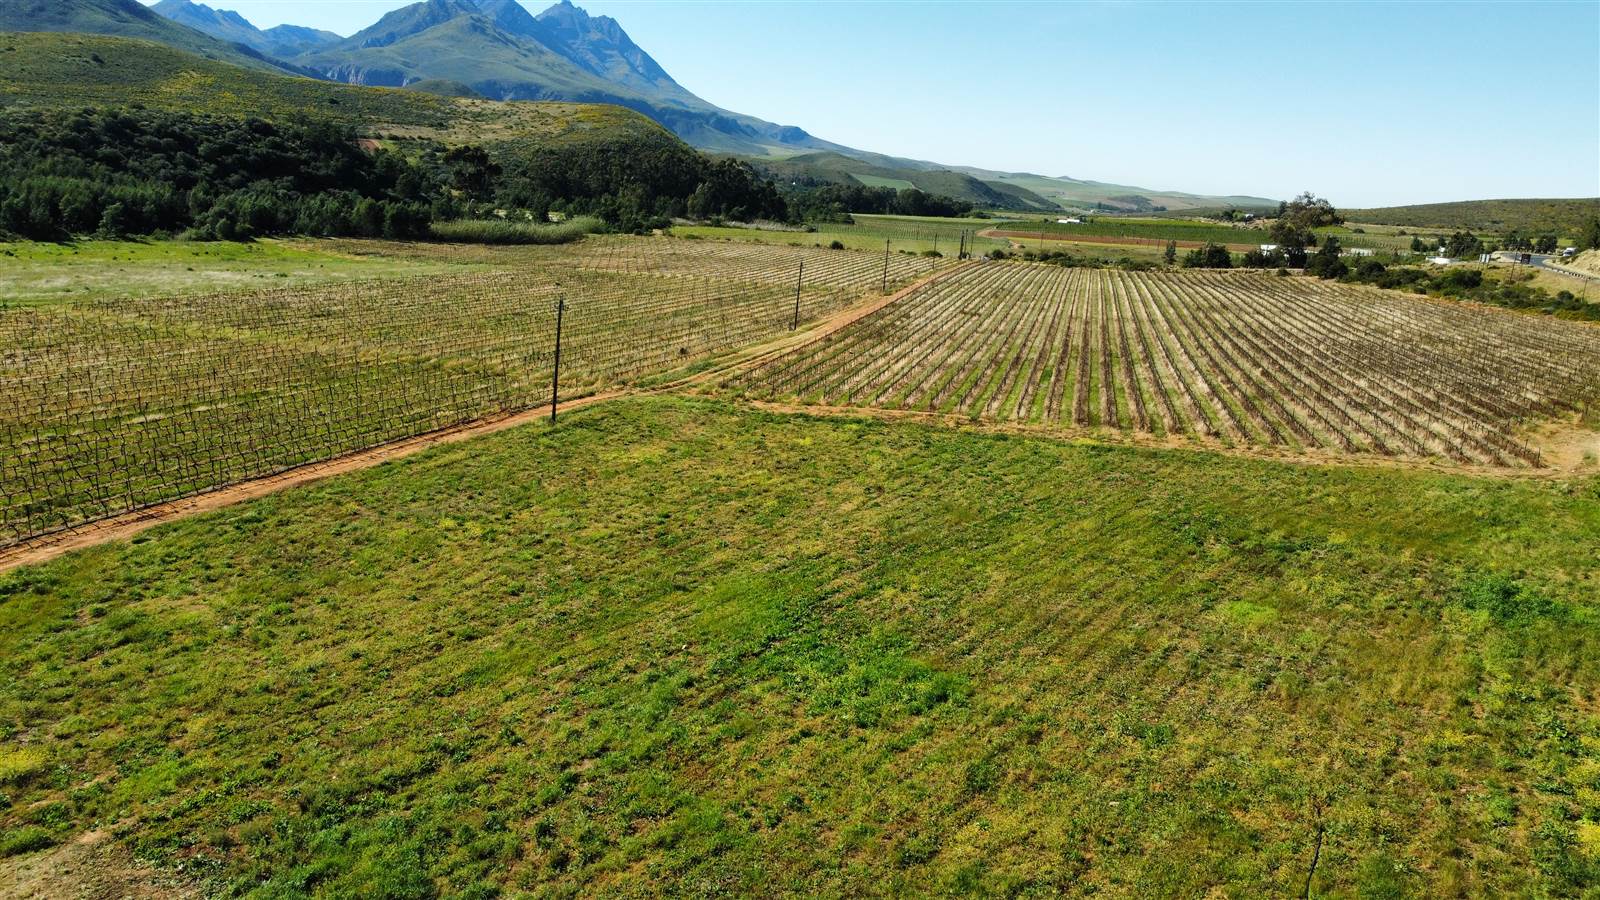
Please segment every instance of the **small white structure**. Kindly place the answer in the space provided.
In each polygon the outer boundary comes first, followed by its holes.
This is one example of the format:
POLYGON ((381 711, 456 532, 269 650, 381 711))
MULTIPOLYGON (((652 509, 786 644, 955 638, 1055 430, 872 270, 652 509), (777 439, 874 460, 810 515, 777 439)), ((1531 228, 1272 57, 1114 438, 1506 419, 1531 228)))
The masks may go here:
POLYGON ((1073 217, 1071 218, 1057 218, 1057 224, 1082 224, 1082 220, 1079 218, 1073 217))
POLYGON ((1563 258, 1571 257, 1577 254, 1577 248, 1573 247, 1567 247, 1562 250, 1561 254, 1563 258))
POLYGON ((1271 253, 1278 250, 1279 246, 1275 244, 1262 244, 1258 246, 1261 253, 1271 253))
POLYGON ((1359 257, 1370 257, 1375 255, 1375 251, 1370 248, 1346 248, 1342 251, 1343 255, 1359 257))
POLYGON ((1445 256, 1437 256, 1428 258, 1428 262, 1436 265, 1447 266, 1449 265, 1454 261, 1450 258, 1445 256))

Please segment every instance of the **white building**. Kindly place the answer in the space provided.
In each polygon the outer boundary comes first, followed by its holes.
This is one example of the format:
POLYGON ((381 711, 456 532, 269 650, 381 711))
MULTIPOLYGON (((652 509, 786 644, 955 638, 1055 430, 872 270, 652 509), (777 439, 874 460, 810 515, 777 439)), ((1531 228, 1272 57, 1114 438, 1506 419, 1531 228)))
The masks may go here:
POLYGON ((1079 218, 1073 217, 1071 218, 1059 218, 1056 220, 1058 224, 1082 224, 1082 220, 1079 218))

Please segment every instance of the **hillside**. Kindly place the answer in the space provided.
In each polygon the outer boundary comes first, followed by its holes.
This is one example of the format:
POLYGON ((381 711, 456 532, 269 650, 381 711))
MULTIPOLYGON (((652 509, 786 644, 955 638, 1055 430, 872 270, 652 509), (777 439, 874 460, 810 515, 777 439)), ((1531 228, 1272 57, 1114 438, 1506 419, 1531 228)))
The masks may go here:
POLYGON ((421 90, 502 100, 548 100, 615 104, 642 113, 701 150, 771 162, 820 153, 858 161, 850 166, 790 164, 784 170, 828 181, 902 187, 910 185, 992 207, 1029 211, 1100 205, 1126 211, 1236 206, 1275 206, 1275 201, 1250 197, 1214 197, 1020 173, 1007 173, 882 155, 822 140, 793 125, 781 125, 714 106, 680 85, 609 16, 593 16, 564 0, 533 16, 518 0, 425 0, 391 12, 347 40, 323 31, 287 25, 261 30, 236 13, 185 0, 163 0, 149 11, 132 0, 8 0, 0 20, 0 30, 77 32, 142 37, 218 59, 364 86, 406 87, 423 84, 421 90), (263 54, 291 61, 269 61, 263 54))
POLYGON ((1530 235, 1554 230, 1562 237, 1572 237, 1594 218, 1600 215, 1600 198, 1572 199, 1507 199, 1468 201, 1379 208, 1345 210, 1346 219, 1351 222, 1410 227, 1432 227, 1494 232, 1516 230, 1530 235))
POLYGON ((251 70, 187 54, 154 42, 112 37, 46 33, 0 34, 0 103, 49 107, 114 106, 139 103, 152 108, 270 118, 314 114, 349 122, 372 134, 479 143, 529 138, 547 142, 607 140, 629 137, 677 143, 666 131, 639 114, 613 106, 549 102, 502 103, 416 91, 351 86, 251 70))
POLYGON ((1054 203, 1029 191, 1009 185, 985 182, 968 174, 950 169, 897 166, 891 158, 874 155, 867 160, 832 152, 797 155, 781 159, 745 158, 760 171, 781 182, 804 178, 833 183, 854 183, 875 187, 916 188, 927 193, 952 197, 970 202, 980 207, 1012 209, 1028 211, 1052 211, 1057 208, 1054 203))
POLYGON ((0 32, 66 32, 138 38, 162 43, 213 61, 228 62, 251 69, 300 74, 294 67, 264 57, 260 52, 245 45, 224 41, 169 20, 133 0, 4 0, 0 5, 0 32))
POLYGON ((1064 207, 1090 209, 1100 206, 1127 212, 1154 212, 1163 207, 1168 212, 1223 207, 1235 207, 1245 209, 1275 209, 1278 201, 1260 197, 1236 195, 1213 196, 1173 191, 1153 190, 1141 187, 1070 178, 1045 176, 1026 173, 1012 173, 960 166, 955 169, 994 184, 1001 184, 1028 191, 1064 207))
POLYGON ((426 0, 386 14, 378 22, 345 40, 295 58, 297 63, 331 80, 367 85, 402 86, 424 79, 457 82, 488 98, 503 100, 560 100, 617 104, 645 114, 701 149, 759 155, 838 147, 793 126, 783 126, 715 107, 677 84, 643 49, 638 47, 614 19, 593 16, 564 1, 534 16, 515 0, 426 0))

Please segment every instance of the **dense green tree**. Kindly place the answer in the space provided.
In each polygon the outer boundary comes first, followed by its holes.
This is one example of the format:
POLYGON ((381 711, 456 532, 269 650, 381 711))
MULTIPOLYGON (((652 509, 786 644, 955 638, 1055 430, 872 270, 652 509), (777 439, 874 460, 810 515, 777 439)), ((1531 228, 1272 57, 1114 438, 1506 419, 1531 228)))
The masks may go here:
MULTIPOLYGON (((363 152, 349 129, 321 122, 269 123, 265 121, 132 109, 63 111, 5 110, 0 117, 0 231, 36 239, 61 239, 76 234, 135 235, 191 229, 199 237, 241 238, 270 233, 364 234, 381 232, 388 208, 403 201, 395 192, 407 178, 419 194, 426 179, 393 154, 363 152), (317 197, 342 196, 339 214, 307 209, 317 197), (350 212, 361 198, 377 211, 358 218, 350 212)), ((425 232, 428 217, 411 212, 392 216, 396 228, 408 222, 408 236, 425 232)))
POLYGON ((1539 237, 1534 245, 1534 251, 1543 254, 1550 254, 1556 251, 1558 244, 1558 240, 1556 236, 1552 234, 1546 234, 1539 237))
POLYGON ((1308 261, 1305 267, 1307 273, 1326 279, 1338 278, 1346 274, 1349 269, 1340 256, 1341 249, 1340 243, 1336 237, 1329 235, 1321 247, 1308 261))
POLYGON ((1208 242, 1203 247, 1192 250, 1185 256, 1183 266, 1190 268, 1214 268, 1223 269, 1232 268, 1232 259, 1231 255, 1225 246, 1208 242))
POLYGON ((1446 240, 1443 246, 1445 255, 1452 258, 1460 259, 1477 257, 1482 251, 1482 244, 1480 240, 1469 232, 1461 231, 1453 234, 1446 240))
POLYGON ((483 147, 472 145, 452 147, 444 154, 444 161, 448 170, 451 186, 470 200, 485 200, 490 197, 501 170, 483 147))
POLYGON ((1174 265, 1177 257, 1177 244, 1175 240, 1169 240, 1166 245, 1163 255, 1164 262, 1169 266, 1174 265))

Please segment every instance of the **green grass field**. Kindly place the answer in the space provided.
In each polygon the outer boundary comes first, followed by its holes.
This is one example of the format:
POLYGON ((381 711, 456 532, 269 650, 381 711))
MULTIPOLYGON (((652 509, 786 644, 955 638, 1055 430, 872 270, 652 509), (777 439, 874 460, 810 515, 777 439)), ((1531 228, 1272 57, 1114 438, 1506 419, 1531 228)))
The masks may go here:
POLYGON ((334 242, 263 240, 249 243, 152 241, 85 241, 67 244, 25 242, 0 244, 0 299, 11 304, 26 304, 314 285, 361 279, 423 275, 446 271, 469 271, 473 263, 394 256, 357 258, 338 252, 334 242))
POLYGON ((1298 466, 1197 453, 1114 448, 922 426, 762 413, 711 400, 659 398, 618 402, 290 491, 0 577, 0 853, 17 853, 100 828, 159 865, 180 868, 223 892, 265 896, 784 894, 815 896, 935 893, 1226 896, 1584 895, 1600 880, 1600 654, 1596 602, 1600 481, 1490 480, 1395 469, 1298 466))

